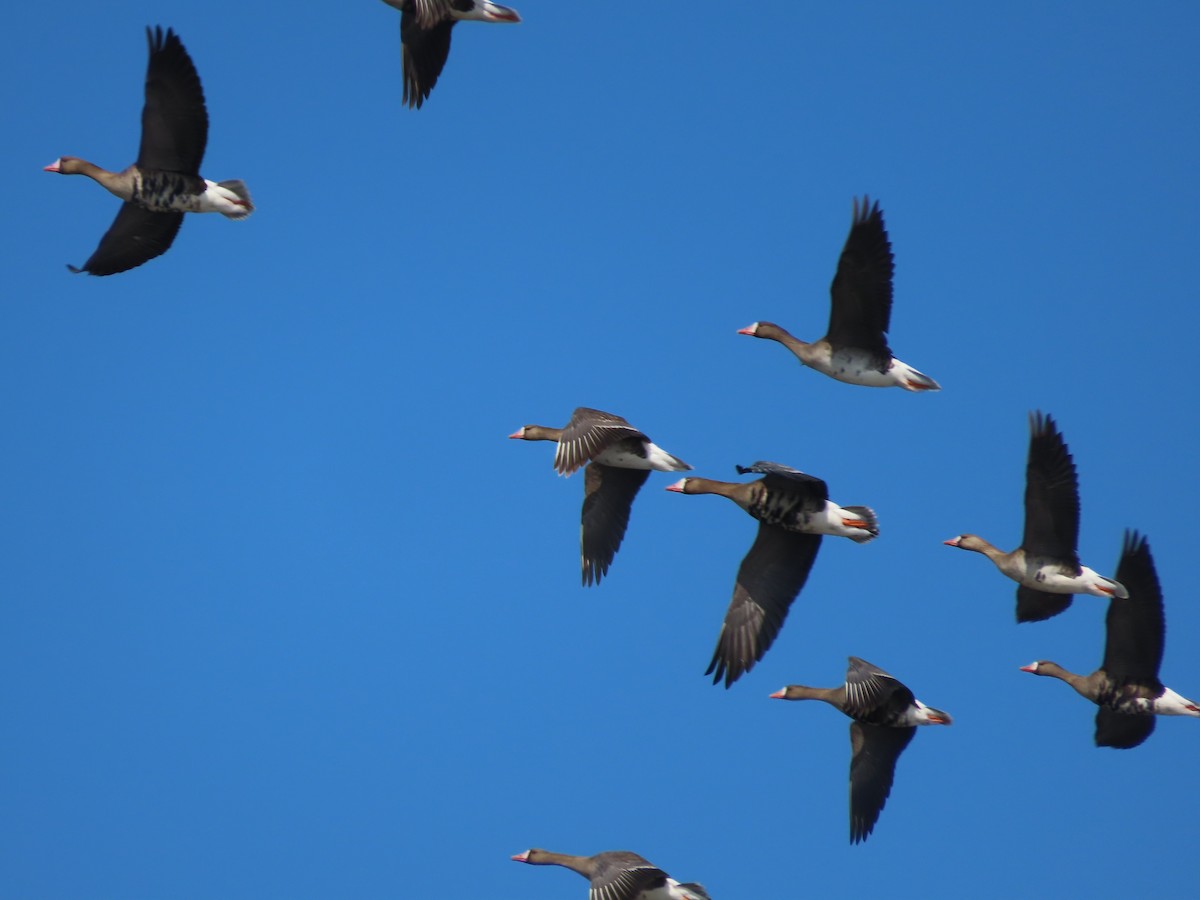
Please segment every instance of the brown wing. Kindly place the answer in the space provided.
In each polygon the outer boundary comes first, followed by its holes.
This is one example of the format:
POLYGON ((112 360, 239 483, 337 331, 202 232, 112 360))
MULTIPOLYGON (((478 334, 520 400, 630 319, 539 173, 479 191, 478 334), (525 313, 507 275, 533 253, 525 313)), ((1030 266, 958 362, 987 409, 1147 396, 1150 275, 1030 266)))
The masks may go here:
POLYGON ((589 900, 639 900, 643 893, 666 887, 667 874, 637 854, 629 851, 607 851, 592 857, 595 867, 591 880, 589 900))
POLYGON ((619 468, 592 463, 585 469, 585 495, 581 517, 581 543, 582 577, 584 586, 598 584, 607 571, 622 542, 627 527, 634 498, 649 476, 649 470, 619 468))
POLYGON ((570 420, 562 430, 555 456, 554 467, 559 474, 569 475, 614 443, 631 439, 647 440, 646 435, 632 426, 622 417, 595 409, 580 407, 574 411, 570 420))
POLYGON ((728 608, 713 657, 705 674, 714 674, 713 683, 717 685, 724 677, 726 689, 744 673, 750 671, 771 646, 783 624, 791 604, 804 585, 819 550, 822 536, 790 532, 762 523, 759 527, 756 539, 740 566, 731 604, 728 608))
POLYGON ((206 146, 208 121, 202 86, 193 62, 176 34, 169 28, 164 36, 161 26, 147 32, 150 52, 145 87, 145 99, 142 116, 142 132, 137 164, 141 167, 198 176, 206 146))
POLYGON ((84 272, 99 276, 115 274, 138 266, 164 253, 171 245, 183 221, 184 214, 180 212, 155 212, 129 202, 125 202, 97 248, 82 268, 68 266, 74 273, 84 272))
POLYGON ((850 656, 845 685, 846 691, 845 713, 857 720, 887 725, 889 717, 903 714, 914 701, 913 693, 905 685, 885 671, 859 658, 850 656))
POLYGON ((871 833, 891 791, 897 759, 912 739, 916 731, 916 726, 892 727, 856 722, 850 724, 852 752, 850 771, 850 841, 856 844, 865 840, 871 833))
POLYGON ((884 365, 891 360, 892 354, 886 339, 892 304, 893 255, 878 203, 872 204, 865 196, 861 205, 855 199, 852 225, 839 260, 837 272, 831 286, 831 310, 827 338, 834 348, 853 347, 869 351, 884 365))

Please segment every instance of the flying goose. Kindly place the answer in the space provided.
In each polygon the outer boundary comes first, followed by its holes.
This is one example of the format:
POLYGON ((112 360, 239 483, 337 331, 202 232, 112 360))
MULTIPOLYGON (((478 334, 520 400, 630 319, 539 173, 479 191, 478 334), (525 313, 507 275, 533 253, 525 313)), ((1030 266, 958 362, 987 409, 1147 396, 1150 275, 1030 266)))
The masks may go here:
POLYGON ((413 108, 420 108, 436 84, 447 60, 450 48, 452 27, 460 20, 517 23, 522 20, 516 10, 485 0, 383 0, 389 5, 401 11, 401 27, 403 82, 402 102, 413 108))
POLYGON ((962 534, 945 541, 946 545, 982 553, 990 559, 1001 572, 1019 583, 1017 594, 1017 622, 1040 621, 1061 613, 1071 604, 1074 594, 1127 597, 1126 589, 1120 582, 1107 578, 1080 564, 1077 552, 1079 521, 1078 479, 1073 461, 1066 444, 1052 417, 1035 411, 1030 417, 1031 434, 1026 472, 1024 533, 1021 546, 1006 553, 976 535, 962 534))
POLYGON ((779 342, 789 349, 803 364, 839 381, 871 387, 898 387, 915 392, 941 390, 937 382, 894 357, 887 342, 893 295, 893 254, 878 203, 864 197, 861 205, 854 198, 852 225, 840 257, 836 274, 831 286, 831 304, 829 325, 825 337, 811 343, 797 339, 780 326, 766 321, 755 322, 737 333, 779 342))
POLYGON ((589 857, 562 854, 534 848, 512 856, 512 860, 533 865, 559 865, 578 873, 590 881, 589 900, 712 900, 701 885, 694 883, 680 884, 638 854, 628 851, 605 851, 589 857))
POLYGON ((1106 641, 1104 657, 1100 668, 1088 676, 1077 675, 1050 661, 1040 660, 1020 668, 1024 672, 1062 679, 1081 695, 1097 705, 1095 745, 1124 749, 1135 747, 1145 741, 1155 729, 1155 715, 1180 715, 1200 717, 1200 706, 1164 686, 1159 678, 1165 635, 1165 621, 1162 594, 1150 549, 1146 539, 1135 532, 1126 532, 1122 553, 1116 575, 1128 592, 1127 597, 1112 595, 1106 619, 1106 641))
POLYGON ((947 713, 923 705, 905 685, 885 671, 859 658, 850 656, 845 685, 835 688, 823 688, 789 685, 769 696, 774 699, 797 700, 821 700, 837 708, 854 720, 850 726, 852 754, 850 770, 850 841, 856 844, 867 839, 872 832, 892 788, 897 759, 912 739, 918 725, 951 724, 952 720, 947 713))
POLYGON ((755 482, 731 483, 687 476, 665 490, 686 494, 716 494, 732 500, 760 523, 755 541, 739 567, 732 598, 706 675, 713 674, 714 685, 724 678, 726 689, 765 655, 781 629, 792 602, 803 587, 817 555, 823 535, 843 536, 862 544, 878 535, 878 521, 871 508, 859 506, 840 507, 829 500, 825 481, 781 464, 759 461, 748 467, 737 466, 739 474, 754 473, 765 476, 755 482))
POLYGON ((218 212, 230 219, 245 219, 254 209, 248 190, 240 179, 215 183, 202 178, 199 171, 206 147, 208 121, 202 85, 192 61, 175 32, 147 28, 149 54, 142 119, 141 141, 136 162, 121 172, 111 172, 78 157, 60 157, 43 170, 66 175, 85 174, 125 202, 96 250, 82 267, 67 266, 71 271, 103 276, 126 271, 164 253, 171 245, 181 225, 184 212, 218 212))
POLYGON ((652 470, 665 471, 691 470, 691 466, 653 444, 645 434, 632 426, 622 417, 591 408, 576 408, 568 424, 563 429, 527 424, 508 437, 512 439, 558 442, 553 466, 560 475, 567 476, 586 465, 584 486, 585 496, 581 516, 581 548, 582 580, 585 587, 598 583, 607 572, 624 537, 634 499, 652 470))

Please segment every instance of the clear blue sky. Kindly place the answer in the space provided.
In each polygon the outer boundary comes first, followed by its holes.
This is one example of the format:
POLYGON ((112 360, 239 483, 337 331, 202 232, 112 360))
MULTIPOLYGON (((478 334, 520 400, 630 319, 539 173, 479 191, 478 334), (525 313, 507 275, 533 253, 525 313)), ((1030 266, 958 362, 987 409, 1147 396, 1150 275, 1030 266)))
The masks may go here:
POLYGON ((1166 683, 1200 697, 1200 609, 1195 592, 1196 250, 1200 8, 1190 3, 1025 3, 967 13, 959 3, 601 5, 523 0, 521 26, 460 25, 443 79, 421 112, 402 109, 397 11, 370 0, 313 10, 252 3, 63 3, 12 7, 0 69, 7 190, 0 388, 5 414, 0 552, 1 896, 27 898, 584 897, 578 877, 508 861, 530 845, 577 853, 629 847, 722 900, 834 895, 881 882, 893 898, 1184 895, 1195 891, 1197 721, 1167 718, 1143 747, 1122 753, 1092 747, 1093 708, 1064 685, 1017 671, 1036 657, 1089 673, 1102 658, 1104 602, 1086 597, 1048 624, 1014 625, 1014 587, 982 559, 940 542, 970 530, 1009 548, 1020 541, 1028 411, 1056 416, 1081 472, 1083 562, 1112 575, 1127 526, 1148 533, 1167 597, 1166 683), (769 459, 824 477, 837 501, 875 507, 884 533, 868 546, 830 539, 766 661, 727 692, 702 677, 755 523, 723 499, 665 494, 673 476, 654 474, 638 499, 625 545, 600 588, 579 587, 578 519, 583 479, 554 476, 551 446, 505 440, 521 424, 562 424, 578 404, 620 413, 705 476, 735 480, 734 465, 769 459), (62 153, 120 169, 136 156, 148 23, 174 26, 198 65, 211 114, 206 177, 246 179, 259 210, 245 223, 191 216, 167 256, 110 279, 73 276, 111 222, 119 202, 88 181, 40 171, 62 153), (780 347, 734 334, 759 318, 815 339, 828 321, 828 288, 856 194, 880 199, 897 258, 892 347, 945 388, 932 396, 849 387, 804 370, 780 347), (848 720, 829 707, 768 700, 783 683, 839 684, 849 653, 882 665, 956 720, 952 729, 923 729, 901 759, 892 796, 869 843, 847 844, 848 720))

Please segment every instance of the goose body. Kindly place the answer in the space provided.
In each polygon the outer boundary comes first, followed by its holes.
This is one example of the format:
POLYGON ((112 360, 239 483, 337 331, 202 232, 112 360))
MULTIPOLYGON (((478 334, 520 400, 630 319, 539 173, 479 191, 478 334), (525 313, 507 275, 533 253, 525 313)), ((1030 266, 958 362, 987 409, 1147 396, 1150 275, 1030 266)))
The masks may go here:
POLYGON ((556 853, 534 848, 510 857, 515 861, 536 865, 558 865, 576 872, 590 881, 589 900, 713 900, 700 884, 693 883, 681 884, 641 856, 630 851, 607 851, 587 857, 556 853))
POLYGON ((561 475, 568 476, 585 466, 585 498, 581 515, 581 555, 582 579, 585 586, 599 583, 608 570, 623 540, 634 499, 652 471, 690 471, 691 466, 656 445, 644 434, 621 417, 595 409, 581 407, 576 409, 567 425, 562 428, 526 424, 508 437, 515 439, 557 442, 553 468, 561 475))
POLYGON ((829 326, 825 337, 813 342, 802 341, 772 322, 760 321, 742 329, 738 333, 779 342, 789 349, 801 363, 839 381, 869 387, 898 387, 915 392, 941 390, 936 381, 894 357, 887 341, 892 304, 894 263, 890 243, 879 207, 864 196, 861 207, 856 197, 853 206, 852 225, 840 257, 837 272, 831 286, 831 308, 829 326))
POLYGON ((974 534, 962 534, 943 542, 947 545, 981 553, 991 560, 1002 573, 1017 582, 1017 622, 1042 620, 1063 612, 1076 594, 1125 598, 1129 595, 1119 581, 1105 577, 1080 563, 1077 551, 1079 524, 1079 497, 1077 473, 1068 448, 1052 417, 1035 411, 1030 417, 1031 434, 1026 472, 1024 536, 1020 547, 1006 553, 974 534))
POLYGON ((402 102, 410 108, 420 108, 436 84, 449 56, 452 28, 459 21, 476 21, 518 24, 521 20, 516 10, 485 0, 383 0, 389 5, 401 11, 401 28, 403 83, 402 102))
POLYGON ((727 688, 764 657, 780 630, 792 603, 806 582, 824 535, 844 536, 862 544, 879 534, 876 514, 868 507, 841 507, 829 501, 826 482, 787 466, 761 461, 749 467, 738 467, 739 473, 756 473, 765 476, 756 482, 732 483, 689 476, 667 487, 669 491, 686 494, 715 494, 729 498, 759 522, 757 537, 739 567, 732 598, 706 675, 712 674, 714 685, 724 679, 727 688))
POLYGON ((836 688, 819 688, 800 685, 789 685, 769 696, 775 699, 796 700, 821 700, 835 707, 854 720, 850 727, 852 754, 850 772, 850 838, 852 843, 863 841, 871 834, 892 788, 896 762, 913 737, 917 726, 935 724, 950 725, 952 720, 948 713, 923 705, 905 685, 883 670, 853 655, 849 660, 845 684, 836 688))
POLYGON ((1200 717, 1200 706, 1163 685, 1159 678, 1165 635, 1165 618, 1162 594, 1150 549, 1145 538, 1132 531, 1126 535, 1116 576, 1127 589, 1127 597, 1112 595, 1106 619, 1106 647, 1101 667, 1088 676, 1075 674, 1050 661, 1040 660, 1020 668, 1032 674, 1057 678, 1067 683, 1079 694, 1100 707, 1096 717, 1095 744, 1126 750, 1144 742, 1152 733, 1157 715, 1178 715, 1200 717))
POLYGON ((245 184, 239 180, 213 182, 201 177, 198 171, 206 148, 208 121, 202 86, 192 60, 173 30, 148 29, 149 55, 142 120, 142 136, 137 162, 120 172, 112 172, 80 158, 64 156, 45 167, 45 171, 68 175, 80 174, 89 177, 125 202, 95 252, 81 268, 69 266, 72 271, 101 275, 115 274, 139 266, 169 249, 187 212, 216 212, 235 220, 244 219, 255 209, 245 184))

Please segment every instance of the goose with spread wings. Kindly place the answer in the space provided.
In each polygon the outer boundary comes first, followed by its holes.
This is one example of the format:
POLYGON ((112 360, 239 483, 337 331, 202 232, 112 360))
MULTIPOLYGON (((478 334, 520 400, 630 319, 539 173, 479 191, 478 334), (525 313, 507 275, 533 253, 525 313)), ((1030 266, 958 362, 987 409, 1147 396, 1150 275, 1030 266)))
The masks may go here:
POLYGON ((737 472, 761 474, 762 478, 754 482, 732 483, 688 476, 665 489, 682 494, 715 494, 731 500, 759 522, 758 534, 739 567, 733 594, 708 671, 716 685, 723 679, 727 688, 762 659, 782 627, 791 605, 804 585, 814 563, 824 535, 846 537, 858 543, 866 543, 878 535, 878 520, 873 510, 864 506, 841 506, 829 500, 826 482, 790 467, 761 460, 748 467, 737 466, 737 472))
POLYGON ((856 197, 853 203, 852 225, 842 251, 831 287, 831 306, 828 330, 824 337, 811 343, 796 338, 779 325, 765 321, 755 322, 737 333, 780 342, 797 357, 801 363, 841 382, 872 387, 899 387, 912 392, 941 390, 937 382, 893 356, 887 339, 893 299, 893 253, 879 205, 864 196, 861 206, 856 197))
POLYGON ((121 172, 108 171, 86 160, 64 155, 45 167, 45 171, 66 175, 85 174, 125 202, 94 253, 81 267, 68 266, 73 272, 103 276, 127 271, 167 252, 182 224, 185 212, 217 212, 233 220, 245 219, 254 209, 247 187, 241 180, 207 181, 199 173, 207 142, 208 118, 202 86, 193 62, 174 30, 148 29, 149 59, 145 83, 141 141, 137 161, 121 172))
POLYGON ((508 436, 512 439, 557 442, 554 467, 560 475, 568 476, 586 465, 584 480, 585 496, 581 516, 581 548, 582 582, 586 586, 599 583, 610 567, 625 535, 634 499, 652 471, 681 471, 693 469, 690 465, 660 448, 622 417, 596 409, 579 407, 564 428, 527 425, 508 436))
POLYGON ((383 0, 389 5, 401 11, 401 28, 403 83, 402 102, 410 108, 420 108, 436 84, 449 56, 452 29, 458 21, 476 21, 506 23, 517 23, 522 20, 516 10, 485 0, 383 0))
POLYGON ((1080 512, 1078 480, 1074 462, 1063 437, 1052 417, 1039 411, 1030 416, 1031 433, 1026 470, 1024 533, 1021 546, 1006 553, 975 534, 961 534, 943 542, 947 545, 980 553, 990 559, 1003 574, 1018 582, 1016 615, 1018 622, 1040 621, 1061 613, 1069 607, 1075 594, 1127 597, 1128 593, 1120 581, 1108 578, 1081 564, 1077 550, 1080 512))
POLYGON ((872 832, 892 789, 896 762, 915 734, 917 725, 950 725, 952 720, 949 714, 925 705, 915 698, 911 690, 889 673, 857 657, 850 656, 845 684, 836 688, 822 688, 788 684, 770 698, 796 701, 814 699, 829 703, 851 718, 850 735, 852 753, 850 771, 850 839, 853 844, 864 841, 872 832))
POLYGON ((1200 717, 1200 706, 1162 684, 1159 677, 1165 639, 1165 619, 1162 592, 1148 542, 1136 532, 1127 532, 1116 574, 1129 596, 1111 596, 1106 621, 1106 643, 1103 661, 1099 669, 1087 676, 1075 674, 1050 661, 1038 660, 1020 669, 1035 675, 1055 677, 1066 682, 1078 693, 1098 706, 1094 739, 1097 746, 1126 749, 1138 746, 1148 738, 1155 728, 1156 715, 1179 715, 1200 717))

